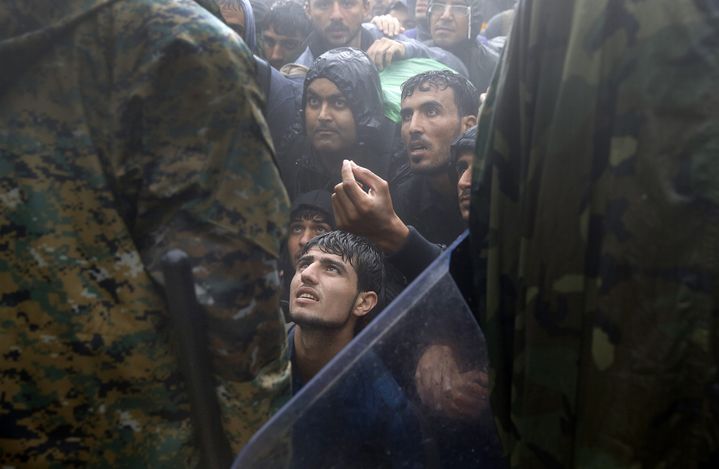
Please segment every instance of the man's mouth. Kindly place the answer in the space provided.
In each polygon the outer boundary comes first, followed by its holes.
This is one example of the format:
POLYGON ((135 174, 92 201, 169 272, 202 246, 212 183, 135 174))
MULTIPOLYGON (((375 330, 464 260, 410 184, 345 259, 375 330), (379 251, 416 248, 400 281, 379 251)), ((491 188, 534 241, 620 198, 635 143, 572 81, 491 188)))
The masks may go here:
POLYGON ((302 288, 297 292, 296 297, 297 299, 301 299, 305 300, 314 301, 316 302, 320 300, 319 299, 318 295, 312 290, 307 288, 302 288))
POLYGON ((409 154, 412 155, 419 153, 423 153, 429 150, 429 145, 423 142, 414 142, 416 143, 412 143, 408 146, 409 154))

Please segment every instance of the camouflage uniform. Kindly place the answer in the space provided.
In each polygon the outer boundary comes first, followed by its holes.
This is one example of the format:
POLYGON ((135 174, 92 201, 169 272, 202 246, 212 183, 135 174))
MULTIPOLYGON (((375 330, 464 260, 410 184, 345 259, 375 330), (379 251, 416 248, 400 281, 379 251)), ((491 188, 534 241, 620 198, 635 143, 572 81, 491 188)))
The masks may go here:
POLYGON ((0 318, 2 391, 0 395, 0 460, 4 465, 134 467, 182 467, 198 461, 191 440, 188 398, 170 342, 171 333, 160 287, 159 257, 171 246, 186 250, 192 258, 199 296, 207 312, 209 341, 224 426, 235 452, 239 450, 289 389, 286 344, 278 299, 276 260, 287 221, 288 202, 273 161, 269 134, 260 112, 262 101, 254 81, 251 54, 230 29, 190 0, 3 0, 0 6, 0 318))
POLYGON ((719 450, 717 363, 719 292, 719 4, 715 1, 536 0, 521 2, 507 48, 481 116, 471 218, 477 291, 487 305, 482 321, 493 366, 493 406, 505 446, 514 467, 695 467, 719 450))

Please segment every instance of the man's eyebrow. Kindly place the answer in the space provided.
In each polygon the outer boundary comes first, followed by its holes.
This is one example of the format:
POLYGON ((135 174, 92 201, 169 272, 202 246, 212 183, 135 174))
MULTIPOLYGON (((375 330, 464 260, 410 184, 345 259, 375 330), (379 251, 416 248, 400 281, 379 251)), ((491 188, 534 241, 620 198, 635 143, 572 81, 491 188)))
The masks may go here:
POLYGON ((326 258, 322 258, 320 261, 321 265, 326 266, 331 266, 337 268, 340 272, 344 273, 348 272, 345 266, 341 263, 332 259, 326 258))
POLYGON ((310 263, 314 261, 314 256, 312 255, 308 255, 306 254, 298 259, 297 264, 298 265, 299 265, 306 262, 310 262, 310 263))
POLYGON ((442 110, 443 106, 439 101, 435 100, 431 100, 423 103, 420 105, 420 109, 423 110, 435 108, 440 108, 442 110))

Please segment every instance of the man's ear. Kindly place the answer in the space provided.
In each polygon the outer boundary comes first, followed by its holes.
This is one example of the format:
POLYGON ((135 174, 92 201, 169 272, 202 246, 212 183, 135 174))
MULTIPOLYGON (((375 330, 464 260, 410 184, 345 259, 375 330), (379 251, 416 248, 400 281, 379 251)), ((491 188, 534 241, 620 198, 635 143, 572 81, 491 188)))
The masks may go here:
POLYGON ((378 300, 378 295, 373 291, 368 291, 364 292, 360 292, 357 296, 353 310, 354 315, 359 318, 364 316, 371 312, 377 304, 378 300))
POLYGON ((477 117, 474 115, 467 115, 469 116, 464 116, 462 119, 462 134, 470 128, 477 124, 477 117))
POLYGON ((306 15, 309 20, 310 18, 310 13, 311 9, 310 4, 310 0, 306 0, 304 4, 304 8, 305 14, 306 15))
POLYGON ((362 0, 363 12, 363 18, 367 18, 370 12, 370 9, 369 0, 362 0))

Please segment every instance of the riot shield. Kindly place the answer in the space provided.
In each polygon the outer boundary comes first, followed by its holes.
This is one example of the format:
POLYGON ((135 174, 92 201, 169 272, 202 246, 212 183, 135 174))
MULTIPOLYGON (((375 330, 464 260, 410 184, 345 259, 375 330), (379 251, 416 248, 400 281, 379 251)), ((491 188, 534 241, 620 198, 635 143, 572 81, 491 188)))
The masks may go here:
POLYGON ((253 438, 235 460, 233 468, 259 468, 438 467, 505 467, 488 401, 487 358, 484 340, 478 325, 449 272, 450 256, 455 243, 403 292, 318 374, 301 389, 253 438))

